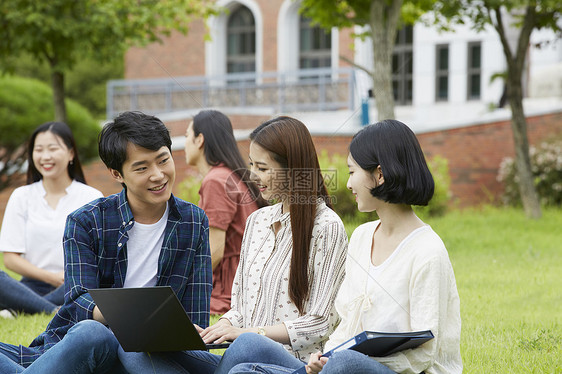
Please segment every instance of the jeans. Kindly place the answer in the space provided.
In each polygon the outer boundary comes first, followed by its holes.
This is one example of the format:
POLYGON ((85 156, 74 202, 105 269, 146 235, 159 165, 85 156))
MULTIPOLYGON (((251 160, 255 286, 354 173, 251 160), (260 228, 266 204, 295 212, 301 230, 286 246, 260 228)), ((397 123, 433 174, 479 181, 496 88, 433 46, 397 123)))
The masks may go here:
MULTIPOLYGON (((49 314, 53 312, 59 304, 54 303, 48 300, 56 301, 54 298, 45 297, 39 295, 23 283, 16 280, 11 277, 5 272, 0 270, 0 309, 11 309, 28 313, 39 313, 43 312, 49 314)), ((56 298, 59 293, 65 294, 62 285, 60 288, 52 292, 56 298)))
POLYGON ((214 374, 221 359, 221 355, 216 355, 206 351, 188 351, 160 353, 126 352, 120 347, 118 351, 119 360, 127 372, 137 374, 149 373, 168 374, 214 374))
POLYGON ((38 280, 30 278, 22 277, 21 282, 22 283, 50 302, 56 305, 60 305, 64 304, 64 285, 58 286, 60 287, 55 287, 45 282, 38 280))
POLYGON ((306 364, 295 357, 283 347, 283 345, 263 336, 253 333, 244 333, 237 338, 226 351, 215 373, 217 374, 238 373, 290 373, 304 366, 306 364))
POLYGON ((396 374, 396 373, 384 365, 372 358, 356 351, 350 350, 345 350, 334 353, 328 361, 322 370, 322 374, 352 373, 357 374, 396 374))
POLYGON ((18 374, 23 373, 27 374, 40 373, 71 373, 75 374, 86 373, 123 373, 117 361, 117 349, 119 345, 113 333, 101 323, 91 320, 84 320, 72 327, 61 341, 48 350, 26 368, 20 365, 19 347, 0 342, 0 373, 18 374))
MULTIPOLYGON (((305 366, 305 364, 286 351, 282 345, 264 337, 254 334, 241 334, 226 352, 216 372, 218 374, 253 374, 257 373, 268 374, 289 374, 296 370, 305 366)), ((320 373, 325 374, 395 374, 395 372, 370 357, 358 352, 350 350, 344 350, 333 354, 320 373)))

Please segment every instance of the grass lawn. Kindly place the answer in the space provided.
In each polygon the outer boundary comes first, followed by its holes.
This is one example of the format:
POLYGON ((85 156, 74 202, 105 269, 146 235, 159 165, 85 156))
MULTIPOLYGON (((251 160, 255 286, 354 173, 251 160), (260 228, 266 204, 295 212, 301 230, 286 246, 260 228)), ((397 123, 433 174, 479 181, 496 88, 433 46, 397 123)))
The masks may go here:
MULTIPOLYGON (((461 302, 462 322, 461 352, 466 373, 562 373, 562 233, 562 209, 549 209, 544 211, 542 220, 535 221, 527 220, 522 210, 508 209, 484 208, 477 210, 451 212, 444 217, 426 220, 443 239, 448 249, 455 271, 461 302)), ((15 344, 27 344, 44 329, 51 317, 47 315, 21 316, 14 320, 0 319, 0 341, 15 344)), ((350 233, 358 224, 351 222, 345 225, 350 233)))

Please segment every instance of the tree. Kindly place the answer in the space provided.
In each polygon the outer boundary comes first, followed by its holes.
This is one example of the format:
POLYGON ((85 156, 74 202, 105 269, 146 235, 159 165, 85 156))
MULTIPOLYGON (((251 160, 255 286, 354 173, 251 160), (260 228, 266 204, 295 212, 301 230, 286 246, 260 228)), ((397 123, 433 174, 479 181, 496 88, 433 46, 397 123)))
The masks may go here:
POLYGON ((105 61, 119 56, 131 45, 160 41, 162 36, 169 35, 173 29, 186 34, 190 20, 214 13, 214 9, 210 2, 202 0, 53 0, 46 1, 25 0, 0 1, 0 57, 0 68, 5 71, 11 71, 17 62, 17 57, 24 52, 30 54, 40 61, 46 61, 50 68, 51 82, 53 93, 55 120, 66 122, 66 114, 64 86, 65 73, 71 69, 80 57, 89 56, 105 61))
POLYGON ((525 213, 529 218, 541 218, 541 208, 534 182, 530 159, 526 120, 523 107, 523 100, 522 77, 529 47, 531 32, 547 27, 559 34, 562 30, 560 23, 562 16, 562 2, 555 0, 451 0, 438 3, 437 11, 438 17, 442 15, 447 22, 454 22, 463 23, 467 20, 471 21, 475 30, 483 30, 487 25, 491 25, 498 34, 506 61, 507 69, 506 86, 509 103, 512 113, 511 127, 514 139, 516 167, 519 175, 519 189, 525 213), (512 31, 518 36, 512 41, 508 36, 512 31))
POLYGON ((404 24, 412 24, 425 12, 431 9, 433 4, 433 0, 302 0, 302 13, 328 30, 332 27, 345 28, 356 26, 368 26, 364 34, 358 35, 362 37, 369 36, 371 40, 373 49, 373 71, 348 60, 349 63, 370 75, 373 81, 373 90, 379 120, 394 118, 394 98, 392 84, 392 59, 397 29, 404 24))
MULTIPOLYGON (((107 81, 114 79, 123 79, 124 73, 124 56, 121 55, 112 60, 105 61, 89 56, 80 56, 77 60, 72 69, 65 73, 65 83, 64 87, 65 97, 74 100, 85 107, 95 118, 104 119, 106 114, 107 95, 107 81)), ((28 54, 20 54, 11 74, 22 77, 37 79, 50 85, 50 68, 46 62, 40 62, 32 56, 28 54)))
MULTIPOLYGON (((53 120, 52 91, 49 85, 34 79, 15 77, 0 77, 0 191, 8 186, 21 183, 21 172, 27 159, 25 143, 37 125, 53 120)), ((101 128, 99 123, 93 119, 89 112, 79 104, 67 98, 68 114, 68 125, 72 130, 77 143, 77 147, 82 163, 97 157, 97 137, 101 128)))

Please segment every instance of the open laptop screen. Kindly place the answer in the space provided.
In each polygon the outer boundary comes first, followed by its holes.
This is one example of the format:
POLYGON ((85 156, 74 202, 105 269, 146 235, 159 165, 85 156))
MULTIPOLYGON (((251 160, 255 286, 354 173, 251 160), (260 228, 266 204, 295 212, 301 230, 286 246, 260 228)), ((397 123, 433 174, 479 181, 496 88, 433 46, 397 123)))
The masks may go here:
POLYGON ((189 350, 200 350, 224 348, 228 347, 229 343, 219 344, 205 344, 170 286, 160 286, 156 287, 136 288, 112 288, 90 289, 89 292, 123 349, 128 352, 159 352, 189 350))

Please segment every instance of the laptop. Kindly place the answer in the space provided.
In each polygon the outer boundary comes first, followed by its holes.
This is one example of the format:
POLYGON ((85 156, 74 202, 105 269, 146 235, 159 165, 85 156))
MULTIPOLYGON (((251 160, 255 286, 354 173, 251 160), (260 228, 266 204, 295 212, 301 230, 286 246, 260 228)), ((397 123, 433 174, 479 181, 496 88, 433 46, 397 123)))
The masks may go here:
POLYGON ((227 348, 230 343, 212 344, 205 344, 170 286, 156 286, 158 287, 135 288, 112 288, 90 289, 89 292, 125 352, 161 352, 191 350, 202 350, 227 348))

